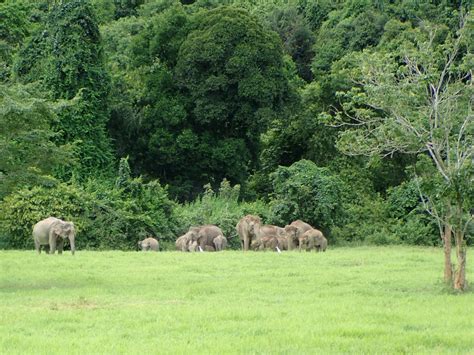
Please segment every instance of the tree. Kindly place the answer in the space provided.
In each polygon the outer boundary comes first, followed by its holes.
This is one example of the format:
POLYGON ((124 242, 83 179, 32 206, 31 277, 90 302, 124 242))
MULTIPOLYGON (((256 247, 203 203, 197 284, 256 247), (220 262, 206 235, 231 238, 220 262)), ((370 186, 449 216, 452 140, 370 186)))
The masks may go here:
MULTIPOLYGON (((455 289, 462 290, 466 289, 466 233, 472 220, 469 209, 472 205, 473 185, 474 124, 472 106, 474 96, 472 77, 472 45, 472 17, 468 14, 462 18, 459 31, 455 34, 449 34, 441 27, 427 24, 398 37, 398 51, 366 51, 356 54, 355 59, 361 64, 354 69, 345 71, 354 81, 355 87, 340 95, 344 103, 343 110, 334 115, 333 124, 352 125, 350 129, 342 131, 337 146, 347 154, 390 155, 396 152, 413 153, 429 156, 435 172, 433 179, 439 178, 443 185, 442 193, 425 200, 431 212, 444 228, 445 257, 450 258, 451 228, 454 234, 458 261, 453 284, 455 289), (439 201, 445 208, 442 214, 435 208, 439 201)), ((445 275, 450 282, 450 270, 445 270, 445 275)), ((450 269, 452 264, 447 259, 445 266, 450 269)))
POLYGON ((46 26, 40 29, 25 46, 16 65, 18 77, 25 82, 41 81, 54 99, 69 99, 76 98, 77 102, 61 112, 53 128, 58 134, 55 139, 61 144, 76 141, 77 153, 80 163, 76 169, 79 176, 85 176, 91 173, 107 172, 110 168, 113 157, 110 141, 106 131, 106 125, 109 118, 108 98, 110 79, 104 67, 100 34, 96 19, 88 1, 74 0, 53 5, 46 26))
POLYGON ((210 10, 201 10, 189 15, 184 6, 175 4, 151 16, 148 25, 136 36, 132 37, 130 54, 133 68, 128 68, 127 79, 133 78, 133 83, 127 82, 131 100, 126 99, 127 94, 122 101, 130 102, 132 110, 128 112, 122 107, 113 113, 114 136, 126 145, 123 155, 129 155, 131 164, 137 173, 171 184, 170 192, 182 199, 191 199, 209 182, 216 184, 225 177, 233 183, 243 183, 251 171, 257 167, 260 147, 260 135, 277 116, 286 117, 284 111, 286 103, 295 98, 286 72, 286 64, 278 35, 246 11, 232 7, 220 7, 210 10), (124 118, 129 117, 128 123, 124 118))
POLYGON ((279 34, 284 46, 285 51, 290 55, 297 66, 299 76, 308 82, 312 81, 312 75, 310 65, 313 55, 312 47, 314 43, 314 36, 304 18, 301 14, 299 14, 296 7, 287 6, 282 8, 275 9, 269 16, 269 21, 272 29, 279 34))
POLYGON ((54 181, 53 170, 62 165, 70 158, 67 146, 58 146, 52 142, 55 135, 50 126, 55 117, 54 107, 51 103, 32 94, 31 89, 20 85, 10 86, 0 85, 0 136, 0 187, 0 200, 13 191, 24 186, 33 186, 39 184, 50 184, 54 181))
POLYGON ((273 182, 274 199, 271 201, 274 222, 281 224, 287 223, 292 220, 303 219, 315 227, 320 228, 328 235, 331 228, 343 219, 343 211, 340 203, 342 196, 343 183, 338 177, 327 168, 318 167, 315 163, 307 160, 300 160, 288 167, 281 166, 271 175, 273 182))

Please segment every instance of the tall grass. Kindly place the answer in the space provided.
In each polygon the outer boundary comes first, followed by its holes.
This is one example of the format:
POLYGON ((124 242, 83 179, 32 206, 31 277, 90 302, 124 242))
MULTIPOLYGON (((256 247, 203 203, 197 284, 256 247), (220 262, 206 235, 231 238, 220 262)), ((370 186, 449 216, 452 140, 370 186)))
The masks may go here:
MULTIPOLYGON (((77 251, 75 258, 68 253, 61 256, 37 255, 32 251, 0 251, 0 353, 8 354, 95 353, 302 353, 474 353, 474 293, 454 294, 442 286, 442 250, 433 248, 401 247, 385 247, 336 248, 324 253, 288 253, 226 251, 221 253, 190 253, 168 252, 158 253, 77 251)), ((473 275, 474 269, 470 263, 467 275, 473 275)))

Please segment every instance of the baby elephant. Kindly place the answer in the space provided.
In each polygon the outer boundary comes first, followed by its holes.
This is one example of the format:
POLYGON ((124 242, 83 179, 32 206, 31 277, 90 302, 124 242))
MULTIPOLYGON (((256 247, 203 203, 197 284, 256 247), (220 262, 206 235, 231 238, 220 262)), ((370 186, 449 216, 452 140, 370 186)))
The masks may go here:
POLYGON ((227 240, 223 235, 219 235, 213 239, 213 243, 216 251, 221 251, 225 249, 227 245, 227 240))
POLYGON ((147 250, 159 251, 159 242, 154 238, 150 237, 138 242, 138 247, 141 248, 142 251, 149 251, 147 250))

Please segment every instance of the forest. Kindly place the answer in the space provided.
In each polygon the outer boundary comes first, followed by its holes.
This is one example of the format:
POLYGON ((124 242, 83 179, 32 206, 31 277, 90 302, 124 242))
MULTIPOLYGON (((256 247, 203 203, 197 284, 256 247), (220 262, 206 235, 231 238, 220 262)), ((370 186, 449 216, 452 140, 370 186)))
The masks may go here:
POLYGON ((331 245, 383 245, 402 244, 444 247, 446 281, 455 278, 455 288, 464 289, 467 246, 473 244, 474 171, 473 167, 474 125, 473 114, 474 20, 471 0, 266 0, 64 0, 60 1, 2 0, 0 10, 0 249, 33 249, 32 225, 49 215, 74 221, 78 229, 77 248, 136 250, 136 241, 153 234, 165 248, 173 248, 175 239, 192 225, 217 224, 223 229, 233 249, 241 248, 234 225, 246 214, 257 214, 267 223, 283 226, 299 218, 323 231, 331 245), (457 266, 452 269, 451 244, 456 248, 457 266))

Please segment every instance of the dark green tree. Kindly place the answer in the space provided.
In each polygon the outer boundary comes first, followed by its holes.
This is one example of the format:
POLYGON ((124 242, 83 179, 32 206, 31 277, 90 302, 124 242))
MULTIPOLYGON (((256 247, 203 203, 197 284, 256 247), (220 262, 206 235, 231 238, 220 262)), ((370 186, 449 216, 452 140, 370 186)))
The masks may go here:
POLYGON ((285 51, 291 56, 297 67, 299 76, 309 82, 312 80, 312 74, 310 66, 313 56, 313 52, 312 48, 315 40, 314 36, 307 23, 305 18, 298 12, 297 8, 288 6, 274 10, 269 17, 269 21, 272 29, 278 33, 283 43, 285 51))
MULTIPOLYGON (((108 171, 113 159, 110 141, 106 131, 106 125, 109 118, 108 97, 110 86, 110 79, 104 67, 101 40, 98 25, 91 7, 87 1, 74 0, 57 4, 52 7, 47 23, 26 45, 16 66, 19 77, 25 81, 41 80, 54 99, 75 99, 75 104, 71 105, 60 113, 59 120, 53 127, 59 134, 56 139, 60 143, 77 141, 77 157, 81 164, 75 169, 79 176, 108 171)), ((65 171, 67 177, 70 173, 65 171)))

